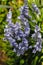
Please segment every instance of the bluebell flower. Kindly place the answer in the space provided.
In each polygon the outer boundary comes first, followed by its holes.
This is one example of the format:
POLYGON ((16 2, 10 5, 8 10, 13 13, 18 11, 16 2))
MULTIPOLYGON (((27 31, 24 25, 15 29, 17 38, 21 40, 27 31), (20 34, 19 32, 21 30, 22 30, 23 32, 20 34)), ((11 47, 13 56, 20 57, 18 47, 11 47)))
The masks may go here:
POLYGON ((14 37, 16 38, 15 39, 19 40, 17 41, 21 40, 20 36, 18 35, 14 37))
POLYGON ((28 42, 26 38, 23 38, 23 43, 28 43, 28 42))
POLYGON ((21 29, 20 31, 19 29, 18 34, 21 38, 26 36, 24 34, 24 33, 21 29))
POLYGON ((10 9, 7 15, 7 17, 6 21, 8 21, 9 23, 13 20, 11 20, 12 16, 12 12, 11 9, 10 9))
POLYGON ((25 35, 28 36, 29 36, 30 32, 30 27, 26 26, 24 30, 25 35))
POLYGON ((41 33, 39 32, 32 34, 32 38, 36 40, 39 38, 40 40, 41 38, 41 33))
POLYGON ((33 46, 35 47, 34 48, 35 50, 40 52, 42 48, 42 43, 41 45, 39 41, 35 43, 37 44, 33 46))
POLYGON ((28 14, 28 10, 29 10, 27 5, 25 6, 24 7, 22 11, 22 13, 26 18, 31 19, 33 17, 28 14))
POLYGON ((41 14, 39 8, 38 10, 37 4, 36 6, 33 2, 32 4, 33 10, 34 11, 39 15, 41 14))
POLYGON ((35 48, 34 50, 31 52, 35 54, 36 52, 35 48))
POLYGON ((37 25, 36 24, 34 32, 35 31, 36 32, 40 31, 40 27, 37 25))
POLYGON ((29 9, 27 5, 23 5, 25 6, 22 6, 21 10, 20 8, 21 12, 20 17, 17 17, 23 21, 24 17, 25 18, 31 19, 33 17, 29 15, 28 16, 28 11, 29 9))
POLYGON ((24 6, 23 11, 22 11, 24 15, 28 15, 28 6, 24 6))
POLYGON ((41 40, 42 37, 40 32, 37 33, 38 38, 40 38, 41 40))
POLYGON ((29 46, 29 49, 32 49, 32 46, 29 46))

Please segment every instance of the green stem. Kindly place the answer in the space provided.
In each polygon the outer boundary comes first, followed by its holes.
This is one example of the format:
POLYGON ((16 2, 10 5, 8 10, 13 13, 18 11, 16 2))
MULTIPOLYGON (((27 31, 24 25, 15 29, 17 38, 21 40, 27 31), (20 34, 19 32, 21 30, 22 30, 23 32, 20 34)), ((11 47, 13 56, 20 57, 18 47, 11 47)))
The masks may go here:
POLYGON ((41 5, 41 0, 39 0, 39 4, 41 5))
POLYGON ((0 8, 14 8, 12 6, 4 5, 0 5, 0 8))
POLYGON ((43 8, 43 5, 42 5, 38 7, 41 8, 39 9, 43 8))

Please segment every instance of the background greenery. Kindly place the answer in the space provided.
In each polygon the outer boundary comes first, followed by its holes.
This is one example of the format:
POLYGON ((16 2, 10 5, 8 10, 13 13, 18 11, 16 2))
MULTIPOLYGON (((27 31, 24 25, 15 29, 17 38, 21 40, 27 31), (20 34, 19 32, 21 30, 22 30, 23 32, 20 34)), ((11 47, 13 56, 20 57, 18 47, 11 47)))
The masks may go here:
MULTIPOLYGON (((0 65, 43 65, 43 52, 43 48, 42 49, 42 50, 39 54, 38 51, 36 54, 32 54, 31 51, 32 50, 29 50, 26 52, 25 53, 23 56, 18 57, 17 58, 16 53, 13 52, 12 48, 9 43, 8 41, 3 41, 4 35, 4 30, 6 23, 7 25, 6 20, 6 16, 8 12, 8 11, 11 7, 13 15, 12 20, 15 24, 15 21, 16 23, 17 17, 20 13, 19 14, 18 8, 22 6, 24 3, 24 1, 22 0, 0 0, 0 65)), ((42 37, 43 39, 43 0, 28 0, 28 3, 31 9, 31 4, 33 1, 36 5, 37 3, 37 5, 39 8, 41 12, 41 15, 38 19, 36 16, 36 19, 38 23, 38 24, 41 28, 42 37)), ((42 42, 42 48, 43 47, 43 44, 42 42)), ((31 23, 30 23, 30 24, 34 25, 31 23)), ((33 17, 33 14, 32 15, 33 17)))

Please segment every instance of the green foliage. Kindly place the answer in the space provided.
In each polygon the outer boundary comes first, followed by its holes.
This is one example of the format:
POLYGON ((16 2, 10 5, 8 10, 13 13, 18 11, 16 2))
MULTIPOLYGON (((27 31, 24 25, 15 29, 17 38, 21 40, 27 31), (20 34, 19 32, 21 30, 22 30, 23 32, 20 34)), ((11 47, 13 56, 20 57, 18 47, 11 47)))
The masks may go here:
POLYGON ((22 58, 20 61, 20 65, 24 64, 24 60, 22 58))

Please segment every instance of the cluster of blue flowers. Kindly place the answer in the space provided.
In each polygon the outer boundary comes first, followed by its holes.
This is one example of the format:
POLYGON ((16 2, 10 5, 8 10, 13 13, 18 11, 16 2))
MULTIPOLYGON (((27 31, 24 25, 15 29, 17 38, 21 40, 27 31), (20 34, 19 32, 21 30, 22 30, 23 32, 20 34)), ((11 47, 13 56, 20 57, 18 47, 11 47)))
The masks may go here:
POLYGON ((33 11, 34 11, 39 15, 41 15, 39 8, 37 6, 37 4, 36 6, 33 2, 32 5, 33 11))
POLYGON ((34 46, 33 53, 36 53, 38 50, 40 52, 42 48, 42 39, 39 26, 37 24, 35 27, 35 31, 34 29, 35 33, 33 35, 32 33, 32 38, 35 40, 36 44, 34 46))
MULTIPOLYGON (((23 55, 25 51, 26 51, 30 48, 32 48, 32 46, 29 46, 29 42, 28 38, 30 33, 30 29, 29 20, 26 19, 28 18, 29 19, 33 18, 32 17, 28 15, 28 7, 29 6, 25 5, 23 7, 22 6, 20 10, 21 12, 20 16, 18 16, 18 19, 22 21, 20 22, 18 22, 14 23, 16 24, 12 23, 12 13, 11 8, 9 11, 7 15, 7 20, 5 20, 9 23, 5 26, 4 33, 5 38, 10 42, 10 43, 14 48, 14 50, 13 51, 17 53, 17 56, 23 55), (22 30, 22 28, 23 28, 23 29, 22 30)), ((36 53, 36 51, 41 51, 42 46, 40 45, 42 45, 42 41, 41 36, 40 29, 36 24, 35 28, 35 32, 36 33, 32 34, 32 38, 36 41, 36 44, 34 46, 33 53, 36 53)), ((36 12, 36 9, 35 8, 37 7, 33 5, 33 9, 34 8, 36 12)), ((37 9, 37 11, 38 11, 38 10, 37 9)))
POLYGON ((22 15, 21 18, 22 22, 23 21, 23 26, 24 30, 22 30, 22 25, 21 27, 22 24, 21 24, 17 22, 15 23, 16 24, 12 23, 11 19, 12 17, 12 13, 10 9, 7 15, 8 26, 7 24, 5 27, 4 32, 5 34, 4 35, 6 38, 14 48, 14 52, 16 52, 18 56, 19 55, 24 54, 25 51, 28 50, 28 42, 27 38, 30 32, 29 23, 28 25, 28 21, 24 16, 23 20, 22 19, 22 15), (19 42, 18 43, 18 41, 19 41, 19 42))

